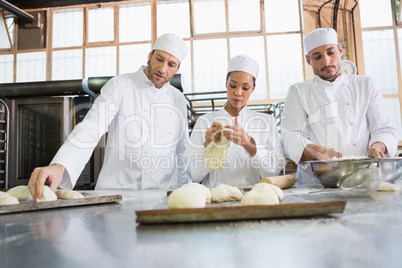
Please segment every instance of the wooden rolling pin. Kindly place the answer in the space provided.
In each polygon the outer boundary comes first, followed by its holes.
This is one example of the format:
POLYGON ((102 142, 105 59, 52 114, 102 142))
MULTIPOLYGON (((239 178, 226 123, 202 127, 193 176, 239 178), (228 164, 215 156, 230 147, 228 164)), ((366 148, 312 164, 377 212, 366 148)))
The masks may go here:
POLYGON ((260 181, 260 183, 265 182, 265 183, 274 184, 283 189, 292 187, 298 180, 295 176, 294 173, 291 174, 279 176, 269 177, 262 178, 260 181))

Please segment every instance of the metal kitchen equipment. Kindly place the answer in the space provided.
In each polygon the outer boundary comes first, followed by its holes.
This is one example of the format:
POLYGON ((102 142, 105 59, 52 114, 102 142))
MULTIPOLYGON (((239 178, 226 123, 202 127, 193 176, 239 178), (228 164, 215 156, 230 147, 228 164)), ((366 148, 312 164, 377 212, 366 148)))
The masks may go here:
POLYGON ((382 158, 376 158, 365 167, 360 167, 352 170, 338 181, 338 186, 346 193, 353 196, 366 196, 376 191, 379 187, 381 183, 382 179, 382 173, 379 164, 382 158))
MULTIPOLYGON (((356 158, 354 159, 321 160, 308 161, 312 168, 315 177, 319 183, 326 187, 331 188, 338 188, 338 181, 352 170, 356 169, 360 167, 366 167, 374 160, 371 158, 356 158)), ((382 175, 382 180, 388 182, 394 182, 401 178, 402 172, 402 157, 390 157, 381 159, 380 163, 379 163, 382 175)))

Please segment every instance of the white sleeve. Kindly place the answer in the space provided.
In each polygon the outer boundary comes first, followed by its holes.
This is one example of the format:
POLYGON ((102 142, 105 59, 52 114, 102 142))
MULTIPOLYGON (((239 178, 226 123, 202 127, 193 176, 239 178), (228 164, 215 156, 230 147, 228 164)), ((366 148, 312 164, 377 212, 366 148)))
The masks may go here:
POLYGON ((62 146, 58 151, 50 164, 58 163, 64 166, 65 170, 60 187, 64 189, 72 189, 85 166, 91 156, 93 151, 100 139, 108 130, 108 126, 114 118, 118 111, 120 95, 120 90, 118 90, 118 84, 116 79, 110 79, 101 90, 101 95, 97 97, 93 105, 82 122, 75 126, 72 132, 62 146))
POLYGON ((281 141, 286 155, 297 164, 301 164, 300 162, 304 149, 307 145, 312 144, 307 134, 304 130, 307 130, 306 124, 307 120, 307 115, 301 103, 300 97, 297 88, 293 86, 291 86, 288 92, 288 94, 285 100, 283 112, 281 118, 281 141))
POLYGON ((211 122, 205 116, 201 116, 197 121, 194 127, 185 152, 184 156, 186 163, 187 168, 186 170, 193 182, 200 182, 211 172, 206 166, 204 162, 202 154, 205 148, 204 146, 206 129, 211 126, 213 122, 211 122))
POLYGON ((384 143, 387 148, 387 157, 393 157, 396 152, 398 144, 398 137, 396 129, 393 125, 389 116, 387 112, 384 100, 378 88, 374 84, 373 80, 368 77, 369 89, 367 92, 370 92, 370 101, 368 110, 367 114, 367 118, 369 126, 370 135, 369 148, 375 142, 380 141, 384 143))
POLYGON ((188 134, 187 108, 185 102, 184 101, 181 110, 183 115, 180 128, 184 131, 180 140, 177 145, 176 152, 177 161, 178 177, 178 187, 190 182, 191 181, 186 171, 186 163, 184 158, 184 154, 187 146, 187 142, 189 137, 188 134))

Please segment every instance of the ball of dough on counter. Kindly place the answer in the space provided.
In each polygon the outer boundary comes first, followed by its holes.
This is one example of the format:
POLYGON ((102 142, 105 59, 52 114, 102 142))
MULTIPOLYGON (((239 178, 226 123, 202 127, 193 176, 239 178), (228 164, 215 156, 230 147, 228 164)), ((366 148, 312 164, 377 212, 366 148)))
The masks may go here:
MULTIPOLYGON (((27 200, 32 199, 32 196, 29 190, 28 186, 16 186, 7 191, 7 193, 15 197, 19 200, 27 200)), ((44 190, 42 198, 38 199, 37 198, 37 202, 42 202, 53 201, 57 200, 57 198, 56 194, 52 192, 52 191, 48 186, 44 186, 44 190)))
POLYGON ((241 202, 243 206, 258 205, 274 205, 279 204, 279 199, 277 195, 274 191, 274 190, 269 187, 265 188, 264 186, 264 189, 261 188, 257 190, 253 189, 245 194, 241 202))
POLYGON ((53 201, 57 200, 57 196, 56 195, 48 186, 44 186, 44 190, 42 198, 38 199, 37 198, 37 202, 44 202, 53 201))
POLYGON ((28 186, 17 186, 8 190, 7 193, 15 197, 19 200, 25 200, 32 199, 31 193, 30 192, 28 186))
POLYGON ((62 199, 77 199, 84 198, 84 196, 80 193, 76 191, 70 190, 57 190, 56 193, 57 198, 62 199))
POLYGON ((238 201, 242 199, 243 195, 243 193, 236 187, 224 184, 221 184, 216 187, 212 189, 211 190, 211 198, 212 202, 216 202, 220 203, 221 202, 225 202, 238 201))
POLYGON ((268 188, 272 189, 279 199, 280 200, 282 200, 284 196, 283 191, 277 186, 272 184, 262 183, 257 183, 257 184, 253 186, 252 190, 255 191, 259 191, 263 192, 267 191, 270 192, 267 190, 268 188))
POLYGON ((196 208, 204 208, 206 204, 206 198, 204 193, 200 189, 196 189, 195 187, 182 187, 180 188, 175 190, 169 195, 168 200, 168 208, 171 209, 196 208))
POLYGON ((400 189, 400 187, 398 185, 389 183, 382 181, 378 189, 376 190, 381 192, 392 191, 399 191, 400 189))
POLYGON ((0 205, 8 205, 19 204, 19 202, 17 198, 13 196, 9 195, 2 195, 0 198, 0 205))
POLYGON ((7 197, 8 197, 10 196, 11 195, 6 192, 0 191, 0 198, 7 197))
POLYGON ((189 184, 185 184, 180 187, 181 188, 193 187, 198 189, 202 191, 205 195, 206 199, 206 203, 211 203, 211 193, 210 189, 203 185, 199 183, 187 183, 189 184))

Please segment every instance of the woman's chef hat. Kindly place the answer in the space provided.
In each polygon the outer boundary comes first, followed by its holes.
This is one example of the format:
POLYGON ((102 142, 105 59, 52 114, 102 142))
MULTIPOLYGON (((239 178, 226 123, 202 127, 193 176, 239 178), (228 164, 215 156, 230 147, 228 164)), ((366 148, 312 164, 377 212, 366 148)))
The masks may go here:
POLYGON ((334 29, 330 28, 318 28, 308 34, 304 39, 305 49, 307 54, 312 50, 320 46, 330 44, 338 44, 337 35, 336 31, 334 29))
POLYGON ((153 50, 161 50, 166 52, 172 55, 178 59, 180 63, 182 62, 185 57, 187 53, 187 47, 185 43, 182 38, 181 38, 177 35, 173 33, 166 33, 162 35, 155 41, 153 48, 153 50))
POLYGON ((251 75, 256 79, 258 75, 259 67, 257 63, 252 59, 249 57, 245 55, 240 55, 233 57, 229 62, 227 72, 228 73, 229 73, 233 71, 242 71, 247 73, 251 75))

